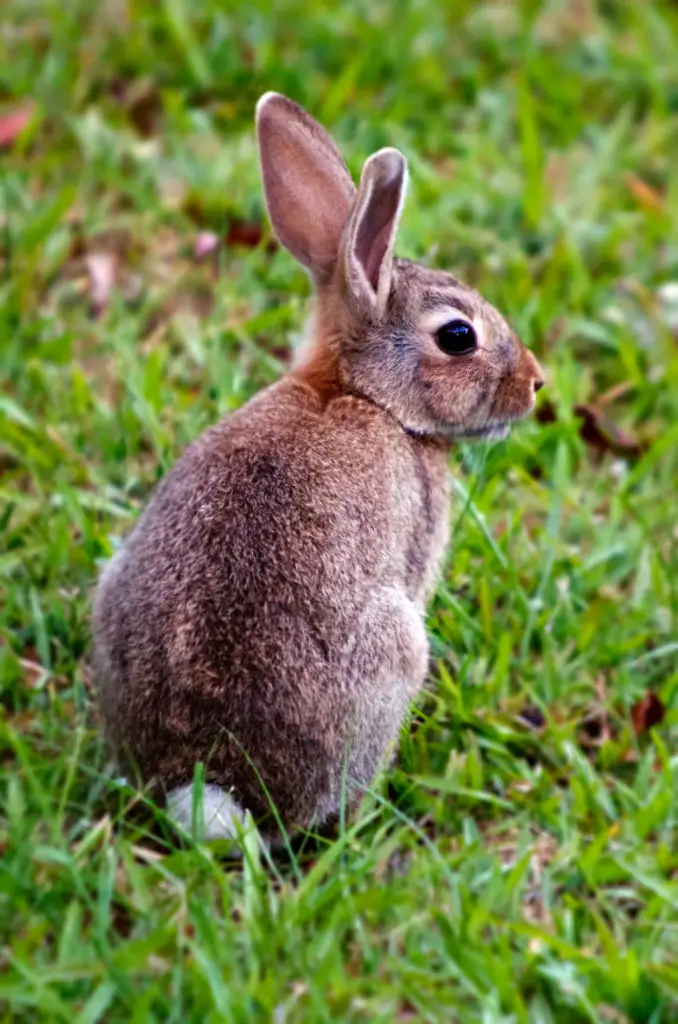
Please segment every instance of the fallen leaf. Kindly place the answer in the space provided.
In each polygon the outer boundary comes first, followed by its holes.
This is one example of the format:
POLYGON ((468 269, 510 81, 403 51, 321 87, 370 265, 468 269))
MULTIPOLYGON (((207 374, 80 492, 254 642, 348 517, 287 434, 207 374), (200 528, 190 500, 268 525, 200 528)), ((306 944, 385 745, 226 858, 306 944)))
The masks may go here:
MULTIPOLYGON (((646 443, 633 437, 626 431, 616 425, 604 411, 602 406, 607 406, 632 389, 632 385, 622 382, 609 389, 598 398, 595 403, 581 404, 574 406, 573 413, 582 420, 580 435, 585 442, 601 454, 611 453, 620 457, 636 458, 642 455, 647 449, 646 443)), ((545 425, 557 422, 558 416, 554 405, 549 400, 543 400, 538 406, 535 415, 538 422, 545 425)))
POLYGON ((518 793, 527 793, 531 792, 533 787, 532 783, 528 780, 522 779, 524 780, 517 780, 509 784, 508 791, 511 793, 515 792, 518 793))
POLYGON ((25 673, 24 678, 26 683, 30 688, 34 688, 42 683, 49 674, 49 671, 42 666, 38 661, 26 658, 19 658, 19 663, 25 673))
POLYGON ((110 926, 120 937, 127 938, 131 934, 134 923, 132 915, 128 906, 114 899, 109 905, 110 926))
POLYGON ((152 864, 158 863, 164 859, 165 854, 159 851, 133 844, 130 848, 135 857, 145 863, 152 864))
POLYGON ((97 317, 105 310, 109 302, 115 278, 115 262, 112 252, 94 252, 87 254, 85 258, 89 277, 89 288, 93 315, 97 317))
MULTIPOLYGON (((39 721, 35 711, 30 709, 8 716, 3 720, 7 727, 17 733, 24 734, 30 731, 33 726, 39 726, 39 721)), ((3 763, 8 764, 12 762, 15 756, 13 751, 8 750, 6 755, 3 751, 3 763)))
POLYGON ((517 717, 520 721, 536 731, 542 730, 546 724, 546 720, 542 712, 538 707, 531 705, 527 705, 522 708, 517 717))
POLYGON ((634 731, 637 735, 648 730, 662 721, 666 713, 666 708, 663 703, 657 695, 651 691, 649 691, 631 707, 631 714, 634 731))
POLYGON ((625 175, 625 180, 630 192, 640 205, 653 210, 661 210, 663 203, 663 199, 659 192, 636 175, 630 172, 625 175))
POLYGON ((239 246, 249 248, 256 248, 260 243, 263 237, 262 226, 258 223, 239 219, 235 219, 230 222, 225 241, 228 246, 239 246))
POLYGON ((605 678, 603 674, 599 673, 595 681, 595 690, 599 705, 600 727, 600 740, 601 744, 609 742, 613 736, 607 709, 608 703, 608 698, 605 678))
MULTIPOLYGON (((225 240, 227 245, 238 247, 253 248, 259 245, 263 238, 263 229, 261 223, 242 220, 237 218, 230 222, 225 240)), ((270 235, 266 240, 265 249, 268 254, 274 253, 278 247, 277 240, 270 235)))
POLYGON ((128 106, 128 115, 141 136, 145 138, 151 137, 158 132, 163 111, 162 102, 159 95, 152 85, 146 84, 145 88, 132 97, 128 106))
POLYGON ((128 81, 122 78, 116 78, 110 83, 109 90, 110 94, 125 110, 131 122, 143 138, 149 138, 157 133, 161 116, 163 111, 162 100, 152 80, 144 79, 128 81))
POLYGON ((602 1024, 628 1024, 632 1024, 631 1018, 617 1008, 606 1004, 599 1004, 595 1007, 597 1016, 598 1016, 602 1024))
POLYGON ((561 44, 564 38, 577 39, 590 35, 596 31, 596 6, 593 0, 572 0, 568 5, 545 5, 545 11, 536 19, 533 30, 538 38, 545 43, 551 42, 561 44))
POLYGON ((587 444, 602 454, 611 453, 623 457, 639 457, 646 449, 646 444, 634 438, 627 432, 617 426, 596 406, 592 404, 579 404, 574 407, 574 414, 583 420, 580 430, 580 435, 587 444))
POLYGON ((596 404, 599 407, 610 404, 623 397, 633 390, 635 386, 632 382, 624 381, 615 384, 597 397, 596 404))
POLYGON ((0 148, 9 147, 28 125, 32 117, 34 108, 32 104, 25 104, 5 114, 0 116, 0 148))
POLYGON ((535 416, 538 422, 545 425, 556 422, 557 420, 557 415, 555 407, 552 402, 547 399, 542 401, 536 409, 535 416))

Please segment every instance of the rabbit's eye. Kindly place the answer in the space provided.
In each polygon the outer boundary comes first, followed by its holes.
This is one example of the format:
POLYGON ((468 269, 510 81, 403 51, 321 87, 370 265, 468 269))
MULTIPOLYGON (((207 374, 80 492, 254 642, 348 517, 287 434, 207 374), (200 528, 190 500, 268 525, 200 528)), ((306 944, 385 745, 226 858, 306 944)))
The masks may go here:
POLYGON ((474 328, 466 321, 458 319, 449 322, 441 327, 436 333, 437 343, 443 352, 454 355, 461 355, 469 353, 477 348, 477 338, 474 328))

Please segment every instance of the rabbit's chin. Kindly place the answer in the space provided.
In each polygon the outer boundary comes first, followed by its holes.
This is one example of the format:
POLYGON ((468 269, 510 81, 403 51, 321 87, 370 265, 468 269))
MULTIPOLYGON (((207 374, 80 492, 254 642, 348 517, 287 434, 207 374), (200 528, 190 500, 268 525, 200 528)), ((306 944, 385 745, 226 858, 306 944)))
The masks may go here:
POLYGON ((470 429, 458 428, 448 428, 445 432, 448 437, 455 440, 502 440, 506 438, 510 432, 510 423, 498 423, 479 428, 470 429))

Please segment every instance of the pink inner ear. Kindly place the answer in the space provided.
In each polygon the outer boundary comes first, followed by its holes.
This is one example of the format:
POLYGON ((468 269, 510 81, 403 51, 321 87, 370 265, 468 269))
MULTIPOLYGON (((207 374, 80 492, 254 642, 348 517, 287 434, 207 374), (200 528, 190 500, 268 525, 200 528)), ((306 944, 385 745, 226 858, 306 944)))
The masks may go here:
POLYGON ((397 180, 388 186, 375 189, 367 204, 356 233, 355 254, 372 288, 376 291, 378 286, 380 272, 382 264, 390 245, 401 194, 401 182, 397 180))
POLYGON ((338 149, 326 131, 297 104, 285 97, 277 94, 265 94, 257 106, 257 129, 262 175, 267 206, 272 224, 281 243, 319 280, 331 273, 338 259, 342 236, 354 202, 355 187, 338 149))

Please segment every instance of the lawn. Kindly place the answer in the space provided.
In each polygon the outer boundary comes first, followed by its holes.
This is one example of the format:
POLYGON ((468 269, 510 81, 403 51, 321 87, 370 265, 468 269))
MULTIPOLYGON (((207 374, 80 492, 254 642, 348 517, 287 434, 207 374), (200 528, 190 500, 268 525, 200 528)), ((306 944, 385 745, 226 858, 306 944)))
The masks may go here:
POLYGON ((134 1022, 481 1022, 485 1024, 667 1024, 678 1021, 678 9, 671 2, 494 2, 259 0, 236 6, 213 0, 10 0, 0 31, 0 1021, 134 1022), (336 836, 308 837, 284 857, 268 858, 251 842, 241 865, 223 860, 221 848, 179 837, 147 798, 118 779, 98 736, 88 659, 90 590, 99 568, 130 530, 155 483, 196 433, 281 374, 301 332, 308 286, 302 271, 274 243, 265 218, 253 134, 253 104, 267 88, 287 92, 332 129, 356 175, 366 155, 385 144, 401 147, 410 161, 411 185, 397 252, 454 271, 504 312, 547 369, 536 416, 504 443, 453 450, 453 547, 430 614, 432 677, 402 738, 398 762, 336 836))

